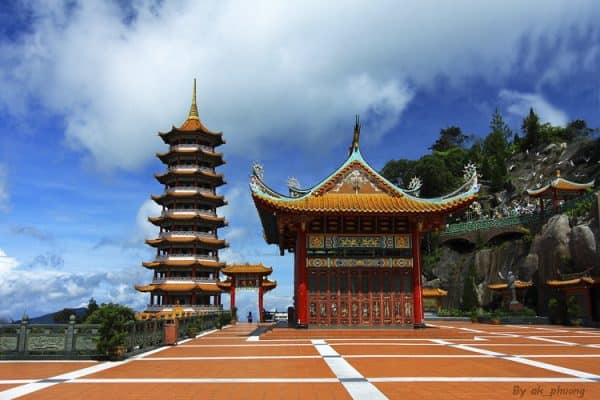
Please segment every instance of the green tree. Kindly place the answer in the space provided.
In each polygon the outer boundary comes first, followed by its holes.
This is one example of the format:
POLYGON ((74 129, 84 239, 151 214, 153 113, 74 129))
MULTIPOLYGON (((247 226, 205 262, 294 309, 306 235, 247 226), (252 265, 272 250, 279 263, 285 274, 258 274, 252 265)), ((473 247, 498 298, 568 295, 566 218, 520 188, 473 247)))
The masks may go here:
POLYGON ((387 162, 381 171, 381 174, 387 179, 393 183, 399 183, 400 186, 406 188, 409 182, 415 175, 415 166, 417 162, 413 160, 403 159, 393 160, 387 162))
POLYGON ((525 138, 521 141, 522 149, 523 150, 531 149, 541 143, 540 132, 540 123, 539 118, 532 108, 531 108, 528 116, 524 118, 521 128, 525 138))
POLYGON ((56 312, 53 316, 53 321, 56 323, 68 323, 71 315, 75 315, 77 318, 76 310, 72 308, 64 308, 63 310, 56 312))
POLYGON ((462 147, 470 140, 469 136, 463 134, 460 127, 455 126, 451 126, 440 130, 440 137, 436 141, 430 148, 431 150, 435 151, 444 152, 449 150, 455 147, 462 147))
POLYGON ((99 307, 95 299, 94 298, 90 298, 89 302, 83 317, 83 320, 85 320, 99 308, 99 307))
POLYGON ((497 191, 502 190, 507 180, 507 171, 506 160, 510 153, 509 140, 513 133, 504 121, 500 113, 497 108, 493 114, 490 124, 491 131, 486 137, 483 143, 482 150, 484 161, 482 164, 482 173, 485 179, 489 180, 491 191, 497 191))
POLYGON ((135 321, 135 315, 133 310, 127 307, 117 304, 110 303, 108 304, 103 304, 86 319, 86 323, 93 323, 100 324, 99 334, 99 338, 97 342, 97 350, 102 354, 108 354, 116 348, 125 344, 125 339, 127 335, 127 327, 129 322, 135 321))

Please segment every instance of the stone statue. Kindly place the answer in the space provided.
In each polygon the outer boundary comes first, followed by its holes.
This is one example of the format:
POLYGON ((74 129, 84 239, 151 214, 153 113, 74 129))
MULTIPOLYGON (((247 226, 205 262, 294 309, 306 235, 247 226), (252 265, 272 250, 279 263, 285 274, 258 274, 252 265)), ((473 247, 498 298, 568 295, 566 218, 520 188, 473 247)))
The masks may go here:
POLYGON ((515 304, 519 302, 517 301, 516 296, 516 276, 509 270, 507 275, 506 278, 499 272, 498 273, 499 277, 504 280, 505 280, 507 284, 507 288, 510 290, 511 296, 511 304, 515 304))

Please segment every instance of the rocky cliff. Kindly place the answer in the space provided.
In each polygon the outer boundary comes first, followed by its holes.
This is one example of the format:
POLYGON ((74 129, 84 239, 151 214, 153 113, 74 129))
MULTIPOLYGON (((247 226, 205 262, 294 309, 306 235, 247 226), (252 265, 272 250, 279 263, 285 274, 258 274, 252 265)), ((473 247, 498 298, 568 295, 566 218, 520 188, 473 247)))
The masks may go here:
MULTIPOLYGON (((494 307, 494 294, 487 288, 487 284, 502 282, 499 273, 505 276, 509 270, 515 272, 521 281, 533 281, 534 287, 528 294, 526 300, 528 306, 537 309, 539 315, 547 315, 547 305, 554 292, 544 284, 549 279, 557 279, 559 275, 580 272, 590 269, 591 275, 600 276, 600 244, 598 207, 596 201, 579 215, 556 214, 542 225, 523 231, 521 235, 510 235, 500 240, 469 247, 454 245, 450 242, 437 248, 437 257, 426 258, 429 265, 425 265, 425 275, 426 285, 448 289, 448 295, 442 303, 446 308, 460 308, 464 284, 468 278, 470 267, 474 265, 476 273, 475 282, 480 305, 494 307)), ((600 164, 599 145, 598 140, 576 143, 567 147, 555 145, 532 154, 517 154, 510 161, 513 190, 500 193, 484 193, 482 197, 487 203, 485 207, 492 210, 515 200, 526 201, 522 194, 528 182, 545 183, 541 176, 552 177, 557 166, 562 167, 563 175, 575 181, 586 182, 600 177, 600 164)))

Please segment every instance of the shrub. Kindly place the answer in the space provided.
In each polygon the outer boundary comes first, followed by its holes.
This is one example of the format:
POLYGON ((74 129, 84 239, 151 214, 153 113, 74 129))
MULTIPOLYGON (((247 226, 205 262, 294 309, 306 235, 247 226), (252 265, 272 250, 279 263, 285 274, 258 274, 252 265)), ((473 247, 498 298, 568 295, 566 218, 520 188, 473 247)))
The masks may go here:
POLYGON ((111 303, 107 304, 103 304, 87 318, 86 323, 93 323, 100 324, 99 334, 100 336, 97 340, 97 349, 100 354, 107 355, 113 352, 119 347, 125 345, 125 340, 127 336, 127 328, 130 323, 135 322, 135 316, 133 310, 127 307, 116 304, 111 303))

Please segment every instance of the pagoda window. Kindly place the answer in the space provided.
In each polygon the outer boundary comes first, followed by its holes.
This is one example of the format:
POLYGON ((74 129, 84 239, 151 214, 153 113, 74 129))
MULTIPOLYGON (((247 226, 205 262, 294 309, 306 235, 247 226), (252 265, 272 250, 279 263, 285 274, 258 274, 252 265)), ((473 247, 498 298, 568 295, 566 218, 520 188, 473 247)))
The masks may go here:
POLYGON ((350 290, 353 294, 358 292, 359 282, 359 278, 358 271, 355 270, 350 272, 350 290))
POLYGON ((325 293, 327 292, 328 284, 327 279, 328 277, 326 273, 323 273, 319 274, 319 290, 321 293, 325 293))
POLYGON ((338 271, 334 271, 334 273, 330 274, 329 287, 330 292, 332 293, 336 293, 338 289, 337 286, 338 286, 337 283, 338 273, 335 273, 338 271))
POLYGON ((317 290, 317 275, 316 271, 311 271, 309 277, 308 285, 309 291, 310 292, 316 292, 317 290))

